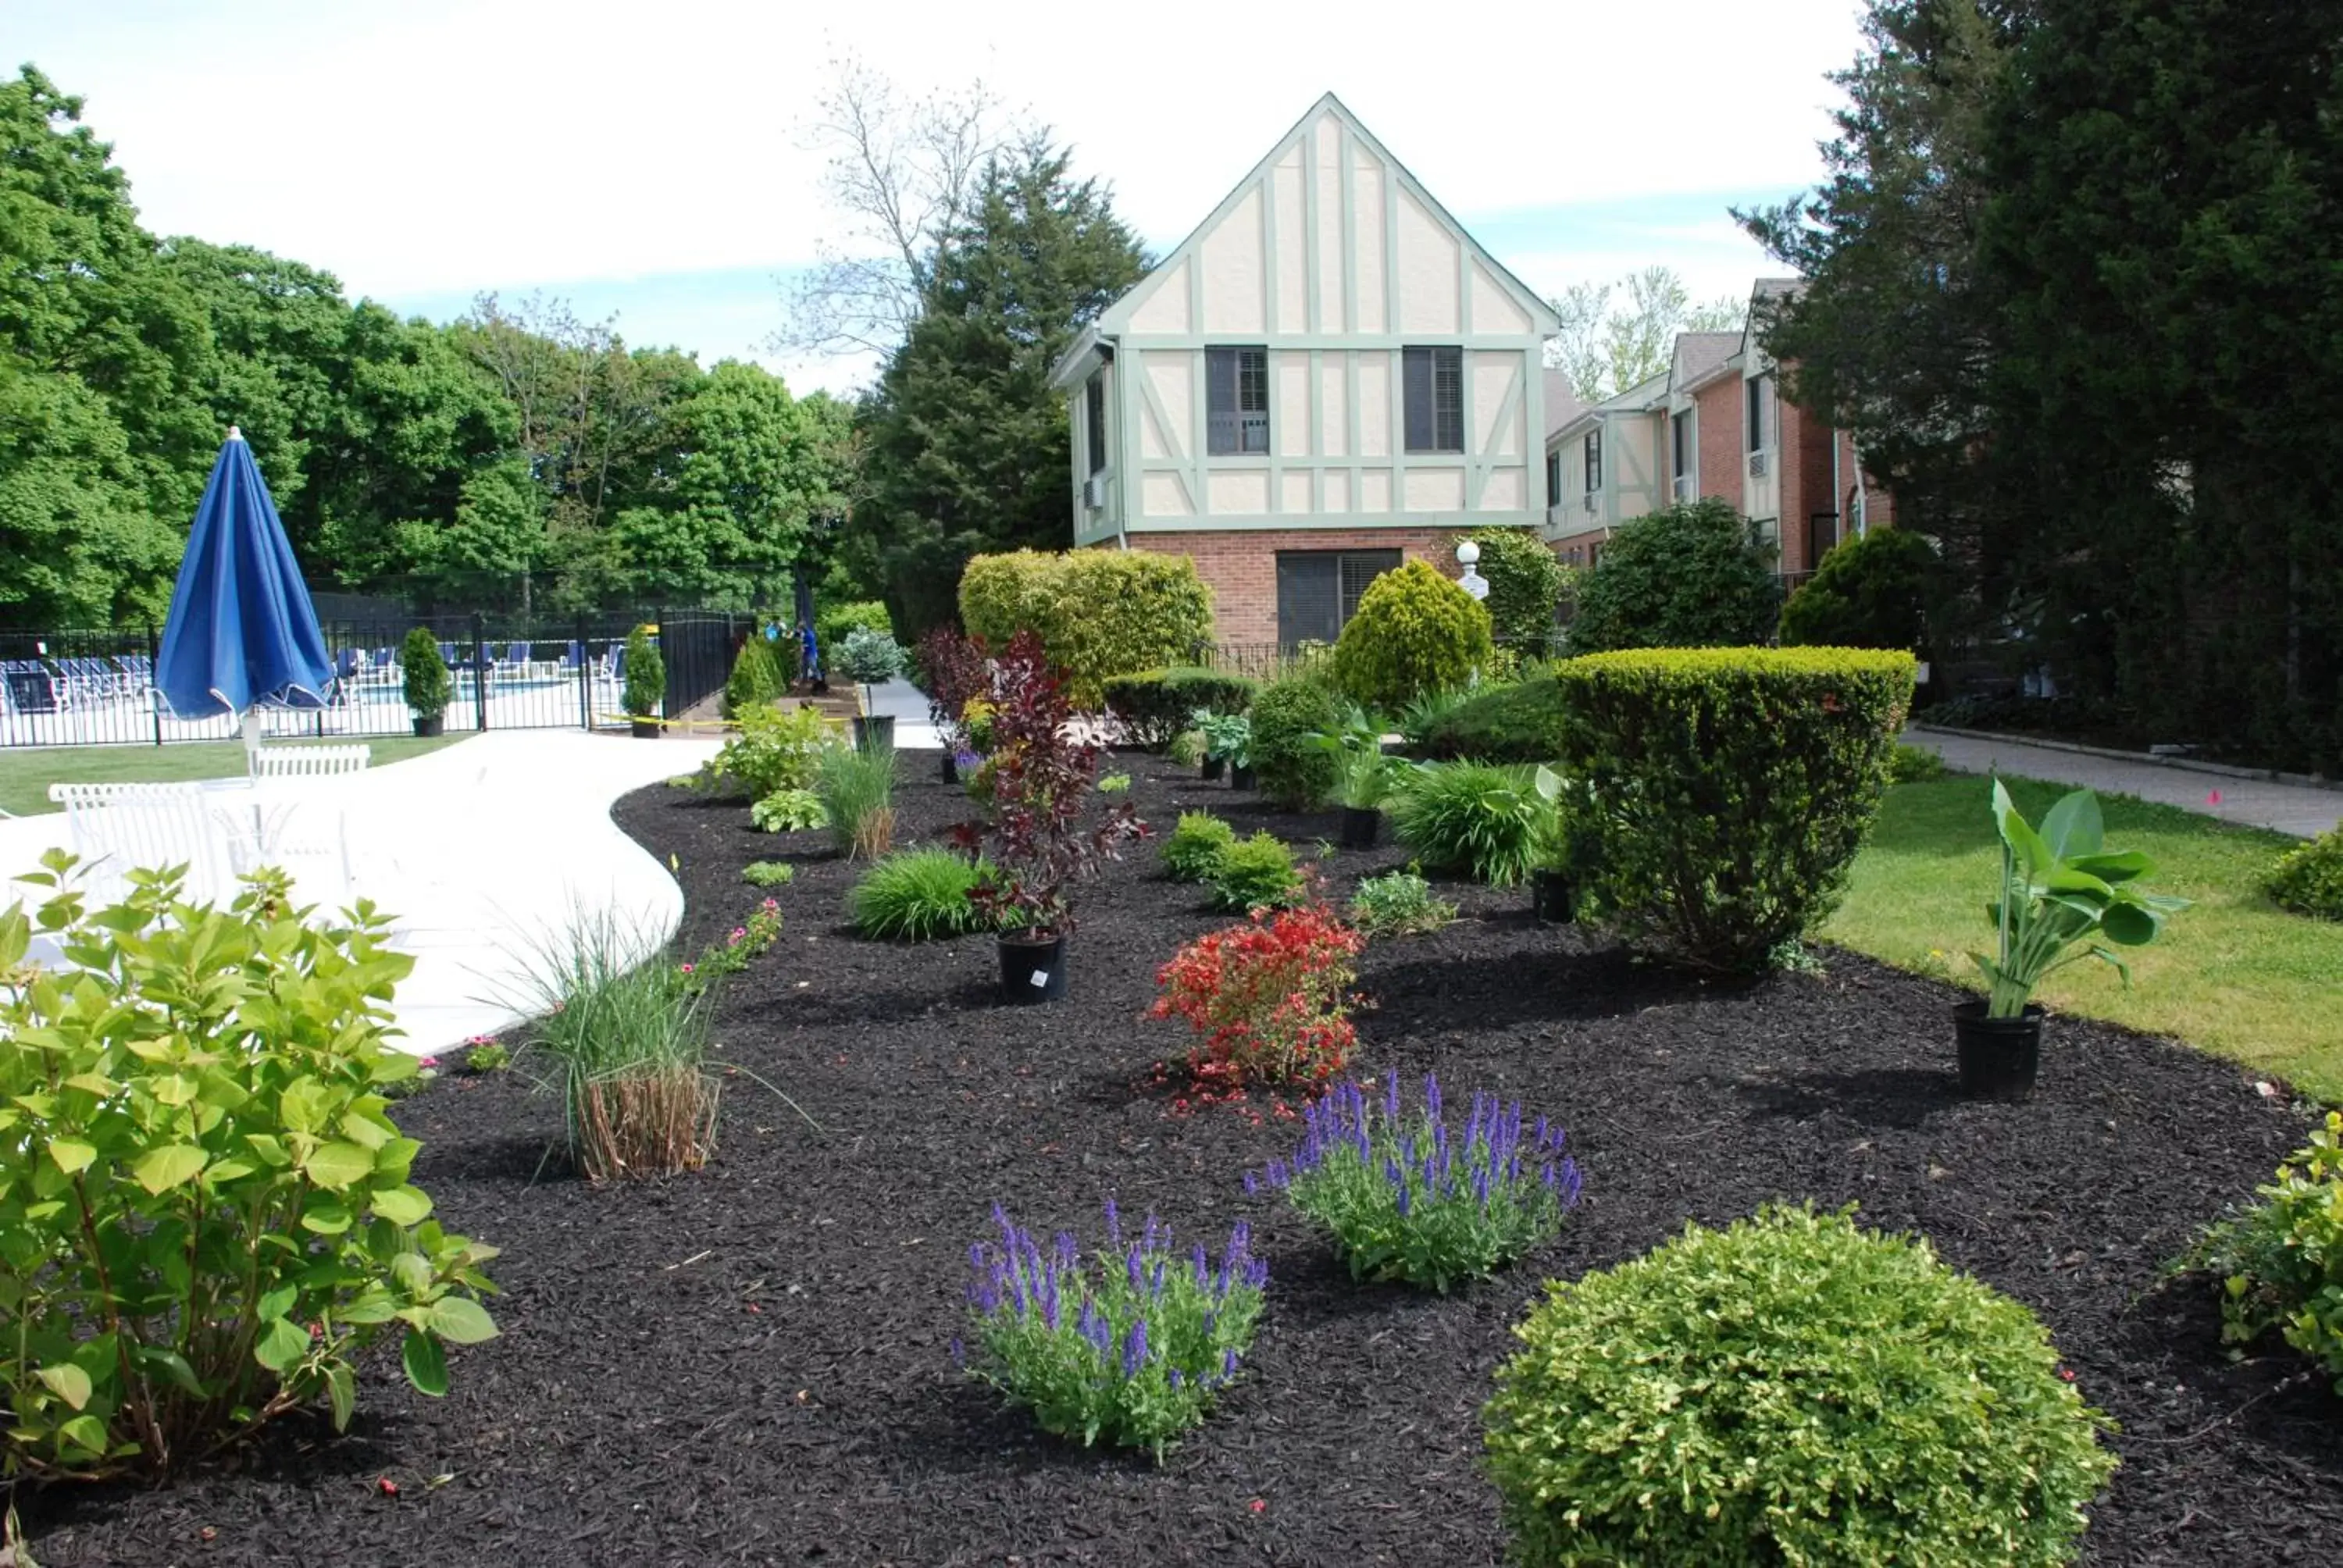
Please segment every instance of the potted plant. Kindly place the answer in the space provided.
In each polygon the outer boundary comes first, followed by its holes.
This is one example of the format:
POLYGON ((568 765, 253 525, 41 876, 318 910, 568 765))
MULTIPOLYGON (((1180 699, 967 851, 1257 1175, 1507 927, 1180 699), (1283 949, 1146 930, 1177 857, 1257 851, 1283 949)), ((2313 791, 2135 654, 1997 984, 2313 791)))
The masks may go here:
POLYGON ((620 697, 636 739, 659 739, 663 729, 656 712, 665 699, 666 670, 653 628, 647 625, 638 625, 629 635, 624 648, 624 677, 620 697))
POLYGON ((1119 800, 1104 808, 1094 823, 1083 822, 1101 744, 1076 726, 1058 673, 1050 668, 1036 635, 1021 631, 998 662, 999 705, 990 719, 992 819, 960 825, 954 841, 966 852, 984 851, 989 866, 970 895, 971 903, 997 931, 1003 997, 1018 1004, 1062 999, 1067 986, 1067 940, 1074 928, 1070 887, 1147 831, 1128 803, 1119 800))
POLYGON ((975 755, 962 720, 968 702, 990 691, 990 670, 982 639, 964 637, 950 627, 937 627, 921 638, 914 657, 924 684, 931 720, 942 747, 940 775, 945 785, 960 782, 962 759, 975 755))
POLYGON ((452 697, 453 681, 437 643, 427 628, 412 628, 404 639, 400 654, 405 700, 411 712, 414 735, 420 739, 442 734, 445 711, 452 697))
POLYGON ((1377 842, 1382 820, 1381 805, 1391 790, 1393 762, 1383 752, 1382 727, 1353 704, 1335 728, 1309 738, 1315 748, 1331 755, 1335 764, 1333 798, 1343 812, 1340 839, 1341 847, 1347 849, 1372 849, 1377 842))
POLYGON ((1564 924, 1574 922, 1584 853, 1582 840, 1586 836, 1576 828, 1581 814, 1572 811, 1564 780, 1550 769, 1540 766, 1534 775, 1534 789, 1544 809, 1534 829, 1534 852, 1535 859, 1529 875, 1533 917, 1541 923, 1564 924))
POLYGON ((1199 709, 1190 726, 1202 737, 1205 749, 1202 777, 1206 782, 1221 779, 1224 764, 1231 771, 1232 788, 1250 789, 1252 783, 1250 748, 1252 732, 1250 717, 1241 714, 1220 714, 1199 709))
POLYGON ((2121 946, 2142 946, 2155 940, 2167 915, 2188 907, 2186 899, 2145 893, 2136 884, 2156 869, 2145 854, 2106 849, 2102 813, 2094 794, 2086 789, 2068 793, 2051 807, 2037 829, 2025 821, 1998 777, 1992 779, 1992 809, 2002 849, 1999 896, 1987 907, 1997 936, 1996 955, 1970 954, 1989 985, 1986 999, 1958 1003, 1953 1010, 1962 1091, 1974 1097, 2021 1101, 2031 1097, 2037 1071, 2044 1008, 2029 999, 2046 976, 2088 957, 2111 964, 2127 986, 2129 969, 2099 938, 2121 946))
POLYGON ((869 705, 869 687, 890 680, 902 674, 906 667, 905 651, 888 633, 861 626, 850 630, 832 657, 832 668, 855 683, 858 712, 852 729, 857 748, 893 747, 894 719, 892 715, 872 716, 869 705))

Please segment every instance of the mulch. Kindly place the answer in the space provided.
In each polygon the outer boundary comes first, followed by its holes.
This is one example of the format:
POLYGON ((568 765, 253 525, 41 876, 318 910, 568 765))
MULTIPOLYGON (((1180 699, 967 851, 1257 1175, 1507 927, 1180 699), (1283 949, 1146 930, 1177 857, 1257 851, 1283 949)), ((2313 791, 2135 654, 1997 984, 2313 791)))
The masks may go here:
MULTIPOLYGON (((719 1030, 728 1078, 719 1155, 695 1176, 590 1191, 552 1154, 560 1113, 518 1074, 443 1080, 398 1109, 425 1148, 415 1171, 451 1228, 498 1245, 499 1340, 455 1352, 449 1398, 412 1395, 387 1355, 369 1369, 348 1436, 302 1419, 168 1490, 63 1489, 20 1500, 43 1565, 213 1563, 1483 1564, 1502 1559, 1497 1505, 1478 1469, 1478 1408, 1539 1282, 1632 1257, 1693 1220, 1725 1221, 1775 1196, 1859 1206, 1869 1224, 1926 1232, 1946 1258, 2037 1309, 2087 1397, 2120 1420, 2123 1469, 2096 1509, 2083 1560, 2095 1564, 2329 1563, 2343 1532, 2343 1402, 2282 1350, 2230 1363, 2202 1282, 2164 1284, 2166 1263, 2303 1141, 2308 1119, 2217 1059, 2102 1025, 2055 1020, 2037 1099, 2026 1107, 1964 1103, 1951 1083, 1947 989, 1832 951, 1825 970, 1734 990, 1641 964, 1587 932, 1531 924, 1524 893, 1453 888, 1467 918, 1441 933, 1373 945, 1362 961, 1361 1072, 1438 1070, 1453 1097, 1486 1086, 1564 1121, 1585 1172, 1585 1201, 1561 1239, 1516 1271, 1445 1299, 1353 1283, 1270 1193, 1245 1198, 1238 1174, 1285 1148, 1292 1130, 1217 1107, 1179 1114, 1149 1070, 1184 1045, 1179 1025, 1145 1020, 1156 968, 1185 940, 1219 923, 1141 852, 1086 890, 1065 1003, 1001 1007, 990 942, 876 946, 843 929, 842 897, 854 874, 815 835, 759 836, 743 811, 659 787, 619 801, 616 819, 683 880, 689 948, 717 939, 763 895, 738 878, 751 859, 794 860, 783 941, 725 994, 719 1030), (1269 1309, 1246 1374, 1210 1422, 1156 1465, 1046 1438, 953 1368, 967 1251, 999 1198, 1035 1229, 1094 1231, 1106 1195, 1209 1239, 1248 1214, 1272 1270, 1269 1309), (820 1124, 817 1133, 763 1084, 784 1090, 820 1124)), ((1292 817, 1134 756, 1135 800, 1152 821, 1206 804, 1307 848, 1335 836, 1335 817, 1292 817)), ((900 837, 930 841, 966 812, 926 754, 906 754, 900 837)), ((1390 849, 1326 858, 1333 890, 1406 859, 1390 849)))

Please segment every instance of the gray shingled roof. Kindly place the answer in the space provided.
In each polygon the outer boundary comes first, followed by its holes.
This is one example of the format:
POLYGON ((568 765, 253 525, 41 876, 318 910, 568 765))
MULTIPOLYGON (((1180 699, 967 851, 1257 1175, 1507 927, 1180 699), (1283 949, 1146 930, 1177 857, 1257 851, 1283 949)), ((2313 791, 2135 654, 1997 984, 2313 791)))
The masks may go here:
POLYGON ((1673 386, 1679 389, 1704 379, 1739 351, 1745 336, 1740 330, 1719 332, 1687 332, 1677 335, 1674 355, 1676 375, 1673 386))

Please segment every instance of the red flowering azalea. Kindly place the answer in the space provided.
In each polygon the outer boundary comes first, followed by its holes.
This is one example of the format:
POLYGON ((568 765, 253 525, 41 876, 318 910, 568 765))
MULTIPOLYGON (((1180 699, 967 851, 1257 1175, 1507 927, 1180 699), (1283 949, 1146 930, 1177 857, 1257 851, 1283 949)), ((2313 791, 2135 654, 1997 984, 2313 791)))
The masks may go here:
POLYGON ((1249 1080, 1313 1088, 1341 1070, 1356 1039, 1346 1014, 1362 940, 1322 905, 1287 910, 1256 910, 1247 923, 1208 934, 1187 946, 1158 972, 1160 997, 1150 1010, 1154 1017, 1184 1019, 1199 1037, 1189 1057, 1189 1071, 1205 1090, 1202 1098, 1240 1099, 1249 1080))

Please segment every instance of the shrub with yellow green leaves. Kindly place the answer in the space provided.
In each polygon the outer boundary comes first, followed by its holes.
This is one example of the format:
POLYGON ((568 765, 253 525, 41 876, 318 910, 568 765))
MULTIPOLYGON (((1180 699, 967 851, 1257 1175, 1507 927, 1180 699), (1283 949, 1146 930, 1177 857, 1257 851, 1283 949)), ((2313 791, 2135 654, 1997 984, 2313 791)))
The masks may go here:
POLYGON ((72 857, 54 850, 25 882, 49 890, 38 904, 0 910, 0 1392, 10 1406, 3 1473, 59 1479, 162 1478, 248 1436, 271 1419, 323 1396, 338 1430, 353 1413, 357 1360, 381 1334, 400 1333, 407 1377, 427 1395, 447 1392, 446 1344, 481 1342, 498 1332, 478 1300, 494 1249, 444 1232, 408 1171, 419 1147, 389 1117, 385 1091, 417 1073, 417 1060, 385 1044, 390 995, 414 961, 384 947, 387 922, 362 902, 342 924, 291 908, 281 873, 260 872, 227 910, 185 901, 176 872, 136 871, 121 905, 92 910, 74 884, 72 857), (29 960, 36 936, 73 966, 48 968, 29 960))
POLYGON ((1489 612, 1456 584, 1424 561, 1415 560, 1374 578, 1362 596, 1357 610, 1343 628, 1333 655, 1333 678, 1345 695, 1370 710, 1395 710, 1426 693, 1460 689, 1493 662, 1493 634, 1489 612))
POLYGON ((1094 710, 1103 705, 1106 678, 1190 663, 1213 633, 1212 596, 1191 558, 1136 551, 1081 549, 1056 554, 1026 550, 975 557, 968 562, 960 581, 959 602, 964 630, 994 648, 1006 648, 1019 631, 1031 630, 1040 638, 1048 661, 1061 671, 1069 697, 1078 707, 1094 710))

